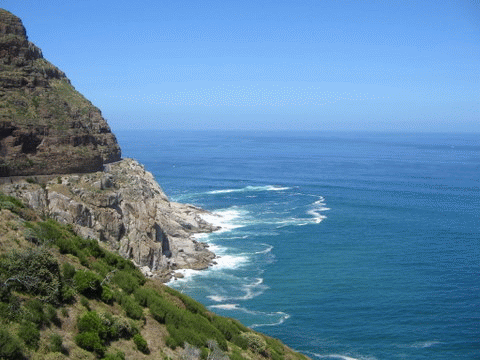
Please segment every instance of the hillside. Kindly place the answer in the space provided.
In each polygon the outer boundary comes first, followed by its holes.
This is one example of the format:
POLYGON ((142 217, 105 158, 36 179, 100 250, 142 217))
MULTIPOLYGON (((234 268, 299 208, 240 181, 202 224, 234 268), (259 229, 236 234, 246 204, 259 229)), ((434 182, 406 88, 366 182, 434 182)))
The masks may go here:
POLYGON ((132 262, 104 249, 96 240, 86 240, 73 232, 72 227, 44 217, 27 207, 17 198, 0 194, 0 305, 0 358, 7 359, 186 359, 274 359, 307 359, 302 355, 294 352, 278 341, 251 330, 235 320, 217 316, 192 299, 164 285, 157 280, 147 280, 132 262))
POLYGON ((0 176, 51 174, 98 171, 102 169, 104 163, 120 160, 121 153, 115 137, 98 109, 73 88, 70 81, 63 72, 43 58, 41 50, 29 41, 24 27, 20 19, 7 11, 0 9, 0 176))

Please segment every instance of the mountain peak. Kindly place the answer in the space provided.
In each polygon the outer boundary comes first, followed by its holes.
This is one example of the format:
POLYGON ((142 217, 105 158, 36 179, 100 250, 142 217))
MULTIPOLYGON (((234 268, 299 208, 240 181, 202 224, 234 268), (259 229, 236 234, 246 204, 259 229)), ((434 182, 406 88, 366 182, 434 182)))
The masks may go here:
POLYGON ((82 173, 102 170, 103 164, 119 160, 121 156, 120 148, 106 121, 102 116, 100 110, 75 90, 70 81, 62 71, 43 58, 41 50, 28 40, 27 33, 20 19, 6 10, 0 9, 0 176, 82 173))
POLYGON ((3 9, 0 9, 0 34, 5 35, 3 34, 7 34, 16 35, 22 37, 26 40, 28 40, 26 33, 26 30, 22 23, 21 19, 9 12, 3 9))

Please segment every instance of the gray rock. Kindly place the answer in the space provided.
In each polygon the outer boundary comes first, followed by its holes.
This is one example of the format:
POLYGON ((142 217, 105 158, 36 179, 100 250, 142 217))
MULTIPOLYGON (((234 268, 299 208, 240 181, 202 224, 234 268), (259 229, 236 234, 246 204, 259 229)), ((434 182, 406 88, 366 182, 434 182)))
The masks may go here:
POLYGON ((157 274, 166 280, 172 276, 167 274, 173 270, 182 268, 203 269, 211 265, 215 255, 208 250, 208 246, 193 239, 193 233, 210 232, 218 229, 200 218, 205 211, 191 205, 170 202, 151 173, 147 172, 142 165, 131 159, 125 159, 111 164, 103 172, 69 175, 63 175, 60 180, 54 177, 47 181, 45 187, 20 180, 12 183, 6 183, 1 186, 1 191, 20 197, 30 206, 47 214, 61 222, 73 225, 77 232, 82 236, 96 239, 112 250, 116 251, 124 257, 133 260, 146 276, 153 276, 157 274))

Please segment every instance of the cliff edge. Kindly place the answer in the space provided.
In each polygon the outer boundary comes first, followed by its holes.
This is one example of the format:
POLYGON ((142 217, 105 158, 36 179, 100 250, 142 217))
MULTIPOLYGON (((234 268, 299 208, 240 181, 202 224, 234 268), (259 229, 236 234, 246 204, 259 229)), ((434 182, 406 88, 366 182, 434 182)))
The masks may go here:
POLYGON ((74 88, 63 72, 43 58, 41 50, 29 41, 24 27, 20 19, 6 10, 0 9, 0 176, 51 174, 82 173, 102 170, 103 164, 120 160, 121 156, 120 148, 101 112, 79 93, 74 88))
POLYGON ((211 265, 215 255, 207 249, 207 245, 196 241, 193 237, 193 233, 214 231, 213 227, 201 219, 202 210, 192 206, 170 202, 152 175, 133 159, 121 159, 121 151, 114 135, 99 110, 74 89, 64 73, 43 58, 41 50, 28 40, 25 29, 20 19, 7 11, 0 9, 0 191, 20 198, 32 208, 64 224, 70 224, 79 235, 97 240, 106 247, 133 261, 146 275, 168 280, 177 268, 202 269, 211 265))

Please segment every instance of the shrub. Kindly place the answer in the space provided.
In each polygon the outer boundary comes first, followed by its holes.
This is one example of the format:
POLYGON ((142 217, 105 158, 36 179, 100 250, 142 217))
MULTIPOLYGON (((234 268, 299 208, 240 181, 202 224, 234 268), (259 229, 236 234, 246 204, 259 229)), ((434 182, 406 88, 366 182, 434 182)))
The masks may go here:
POLYGON ((66 303, 71 303, 74 301, 76 293, 76 290, 70 286, 64 284, 61 290, 61 294, 63 302, 66 303))
POLYGON ((145 307, 149 305, 150 303, 156 299, 161 297, 156 291, 152 289, 148 289, 143 287, 140 287, 135 290, 134 295, 134 296, 136 300, 141 306, 145 307))
POLYGON ((57 334, 52 334, 49 339, 50 344, 49 346, 49 350, 52 352, 63 352, 63 339, 61 335, 57 334))
POLYGON ((61 322, 59 318, 56 310, 51 304, 47 304, 45 307, 45 317, 47 321, 47 323, 52 323, 56 325, 57 326, 61 326, 61 322))
POLYGON ((141 306, 137 303, 135 299, 130 296, 124 295, 121 299, 120 303, 122 307, 125 311, 126 315, 131 318, 137 320, 142 318, 143 316, 143 310, 141 306))
POLYGON ((206 316, 207 310, 203 305, 191 298, 186 295, 181 293, 177 293, 176 296, 182 300, 187 309, 193 313, 197 313, 206 316))
POLYGON ((182 316, 181 310, 170 302, 161 297, 150 298, 149 308, 152 315, 158 322, 164 324, 166 323, 167 313, 172 321, 173 318, 178 318, 178 322, 181 322, 182 316))
POLYGON ((246 359, 242 357, 241 353, 237 350, 235 349, 230 355, 230 360, 244 360, 246 359))
POLYGON ((251 350, 257 353, 260 353, 266 350, 266 342, 264 338, 258 334, 253 332, 248 332, 240 334, 240 338, 244 339, 251 350))
POLYGON ((212 320, 212 324, 224 335, 227 340, 231 340, 234 336, 239 334, 241 330, 237 327, 236 323, 231 320, 232 319, 225 318, 218 316, 214 316, 212 320))
POLYGON ((7 329, 0 328, 0 359, 10 360, 16 360, 24 358, 22 352, 22 347, 19 340, 8 333, 7 329))
POLYGON ((244 350, 247 350, 248 348, 248 340, 240 334, 235 336, 230 340, 233 342, 233 343, 244 350))
POLYGON ((100 276, 105 277, 108 273, 110 269, 108 265, 104 262, 99 260, 95 261, 94 261, 90 264, 89 268, 97 272, 100 276))
POLYGON ((105 351, 105 346, 100 338, 98 333, 93 332, 89 331, 90 332, 82 332, 75 336, 75 341, 78 346, 88 351, 95 352, 100 356, 104 356, 103 355, 105 351))
POLYGON ((67 318, 69 317, 69 313, 67 308, 63 307, 61 309, 61 313, 63 317, 67 317, 67 318))
POLYGON ((118 351, 114 354, 111 353, 107 353, 103 359, 104 360, 125 360, 125 355, 122 351, 118 351))
POLYGON ((133 275, 133 274, 126 270, 120 270, 122 271, 117 271, 113 277, 112 281, 128 294, 129 294, 133 293, 136 289, 140 287, 140 283, 138 278, 133 275))
POLYGON ((148 348, 148 345, 145 339, 139 333, 133 336, 133 340, 138 350, 145 354, 147 354, 150 352, 148 348))
POLYGON ((113 304, 114 300, 115 299, 114 294, 111 289, 107 286, 102 286, 101 300, 105 303, 108 304, 113 304))
POLYGON ((137 327, 132 322, 127 319, 123 317, 117 316, 113 316, 113 321, 111 326, 115 329, 116 330, 114 330, 119 338, 123 338, 128 339, 134 335, 139 332, 138 331, 137 327))
POLYGON ((77 271, 74 276, 74 281, 77 291, 82 294, 86 296, 91 298, 100 297, 102 291, 101 280, 99 276, 91 271, 87 270, 85 271, 77 271))
POLYGON ((8 287, 24 292, 35 295, 41 300, 53 303, 58 303, 60 299, 61 289, 61 280, 59 267, 55 258, 44 248, 39 248, 29 249, 22 251, 13 251, 3 256, 0 260, 0 273, 6 278, 11 280, 7 282, 8 287))
POLYGON ((77 323, 77 327, 80 332, 94 332, 98 334, 103 333, 104 335, 105 331, 104 326, 100 317, 96 311, 87 311, 78 319, 77 323))
POLYGON ((25 304, 24 312, 23 316, 25 320, 35 323, 39 327, 41 327, 48 324, 48 320, 47 316, 44 311, 43 303, 37 299, 32 299, 25 304))
POLYGON ((80 299, 80 301, 81 305, 85 307, 87 310, 91 310, 90 307, 89 301, 86 297, 82 296, 80 299))
POLYGON ((72 264, 68 263, 64 263, 62 266, 62 274, 65 280, 73 280, 74 276, 76 272, 76 269, 72 264))
POLYGON ((18 336, 24 341, 27 346, 33 349, 38 349, 38 343, 40 339, 40 332, 36 325, 31 322, 23 322, 20 326, 19 330, 18 331, 18 336))

